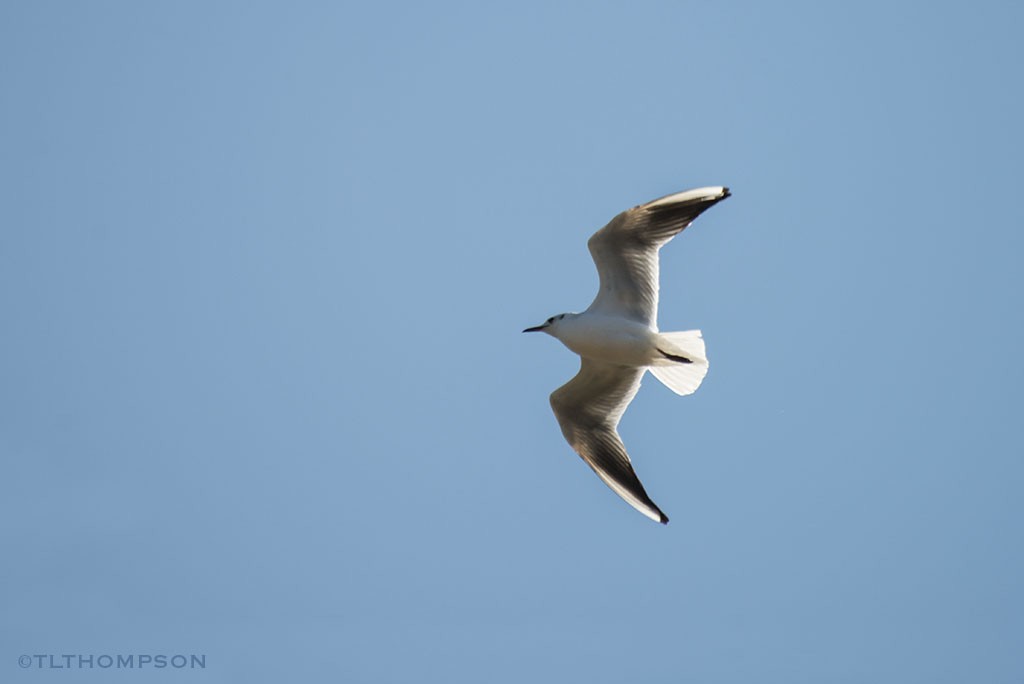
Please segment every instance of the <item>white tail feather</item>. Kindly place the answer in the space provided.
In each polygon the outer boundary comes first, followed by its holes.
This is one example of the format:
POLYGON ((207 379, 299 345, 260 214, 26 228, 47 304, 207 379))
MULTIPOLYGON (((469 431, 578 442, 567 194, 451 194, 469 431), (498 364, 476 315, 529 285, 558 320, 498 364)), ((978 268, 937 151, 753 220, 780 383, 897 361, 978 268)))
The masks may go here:
POLYGON ((688 395, 694 392, 701 384, 708 370, 709 365, 705 353, 705 346, 699 329, 690 331, 659 333, 658 348, 663 354, 670 355, 656 361, 647 369, 663 384, 677 394, 688 395), (690 363, 682 362, 668 357, 673 356, 689 359, 690 363))

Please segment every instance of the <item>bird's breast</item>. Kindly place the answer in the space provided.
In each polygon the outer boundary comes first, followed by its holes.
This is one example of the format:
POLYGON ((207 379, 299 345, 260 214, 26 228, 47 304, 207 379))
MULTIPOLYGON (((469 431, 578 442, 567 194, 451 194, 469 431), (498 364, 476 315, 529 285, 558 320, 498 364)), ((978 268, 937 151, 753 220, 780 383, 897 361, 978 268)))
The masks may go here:
POLYGON ((596 315, 582 315, 574 320, 562 322, 558 337, 569 349, 583 357, 620 365, 633 366, 645 366, 650 364, 653 358, 655 333, 641 323, 620 318, 615 318, 596 315))

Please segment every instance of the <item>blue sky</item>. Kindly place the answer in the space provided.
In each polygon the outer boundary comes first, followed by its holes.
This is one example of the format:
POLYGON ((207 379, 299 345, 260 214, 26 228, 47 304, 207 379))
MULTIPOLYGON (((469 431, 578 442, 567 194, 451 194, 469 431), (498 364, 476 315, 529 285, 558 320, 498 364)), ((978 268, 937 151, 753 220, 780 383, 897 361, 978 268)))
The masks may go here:
POLYGON ((131 681, 559 682, 1020 682, 1024 674, 1022 367, 1022 178, 1021 9, 1009 3, 679 3, 442 4, 33 2, 0 6, 0 460, 0 680, 110 682, 110 671, 20 669, 23 654, 206 654, 203 671, 132 671, 131 681), (598 282, 584 240, 620 210, 676 190, 725 183, 735 193, 662 251, 662 329, 703 328, 712 369, 698 394, 680 399, 649 377, 620 425, 641 479, 672 522, 660 527, 631 510, 601 483, 563 442, 546 396, 576 372, 577 359, 553 340, 518 333, 553 314, 587 307, 598 282))

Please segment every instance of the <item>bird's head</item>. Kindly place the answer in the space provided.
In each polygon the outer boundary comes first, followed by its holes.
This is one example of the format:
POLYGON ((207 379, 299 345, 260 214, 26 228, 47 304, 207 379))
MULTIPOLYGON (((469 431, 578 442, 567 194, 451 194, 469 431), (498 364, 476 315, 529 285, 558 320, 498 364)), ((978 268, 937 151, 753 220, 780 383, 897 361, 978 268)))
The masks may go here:
POLYGON ((528 328, 522 331, 525 332, 545 332, 555 336, 559 323, 572 314, 567 314, 563 313, 549 318, 542 324, 538 326, 528 328))

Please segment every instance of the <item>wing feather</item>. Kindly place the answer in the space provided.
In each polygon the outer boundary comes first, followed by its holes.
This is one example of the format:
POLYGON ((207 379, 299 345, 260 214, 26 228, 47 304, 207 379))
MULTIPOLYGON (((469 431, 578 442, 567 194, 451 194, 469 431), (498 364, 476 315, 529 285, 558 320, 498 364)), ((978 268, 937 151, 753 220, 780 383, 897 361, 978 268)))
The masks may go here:
POLYGON ((668 519, 649 497, 634 471, 624 445, 617 432, 617 427, 622 415, 638 391, 645 369, 616 366, 583 357, 579 373, 574 378, 551 394, 551 405, 566 440, 581 457, 610 488, 632 506, 653 520, 667 524, 668 519))
POLYGON ((659 280, 659 262, 658 253, 661 247, 692 223, 702 212, 730 195, 727 187, 707 187, 673 194, 622 212, 589 239, 588 246, 598 271, 600 280, 599 292, 587 311, 623 316, 657 328, 657 317, 659 280))

